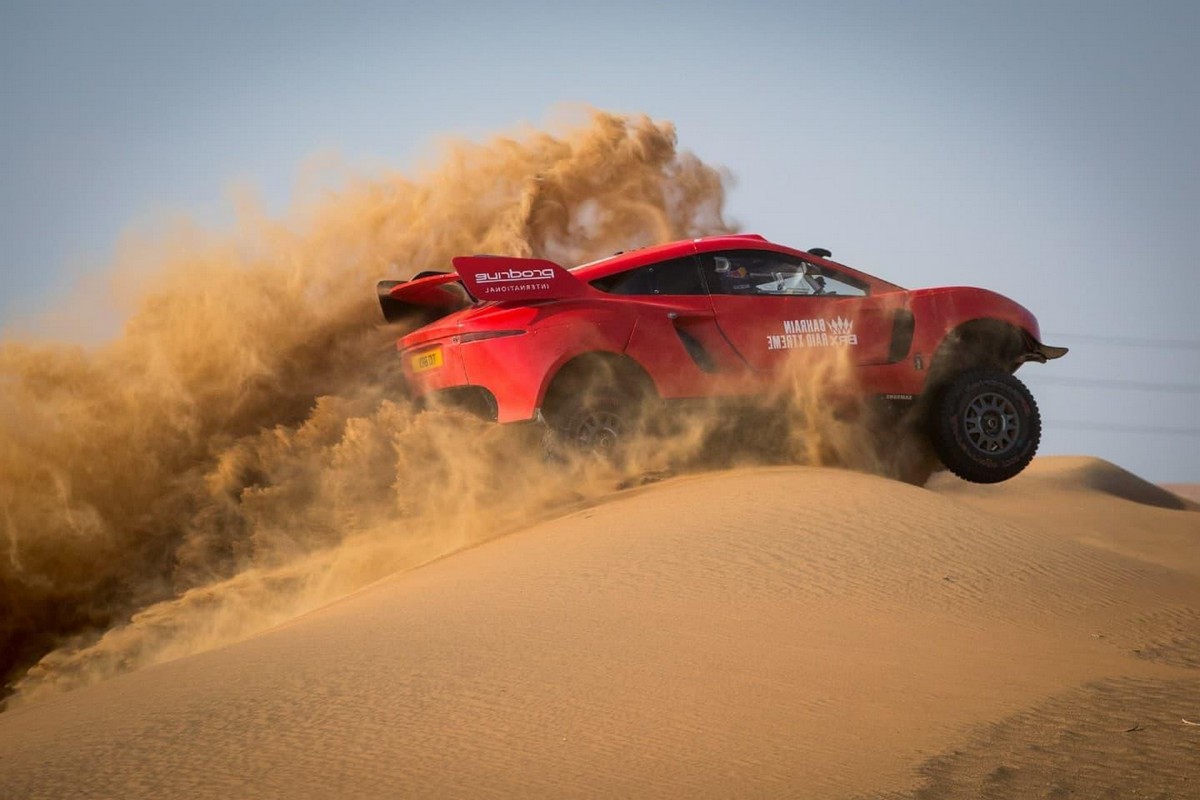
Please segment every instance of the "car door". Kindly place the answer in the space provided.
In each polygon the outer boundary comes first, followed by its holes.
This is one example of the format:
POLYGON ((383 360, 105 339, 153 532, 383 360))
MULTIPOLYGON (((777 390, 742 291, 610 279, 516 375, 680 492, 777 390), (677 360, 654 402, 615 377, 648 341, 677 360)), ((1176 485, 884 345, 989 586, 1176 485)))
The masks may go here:
POLYGON ((745 376, 748 368, 718 328, 712 302, 699 273, 699 261, 691 255, 645 265, 592 282, 592 287, 631 303, 636 309, 637 321, 625 351, 652 374, 663 397, 692 397, 724 393, 722 386, 737 386, 726 379, 745 376))
POLYGON ((883 298, 871 298, 869 285, 848 275, 818 265, 793 254, 765 249, 740 249, 701 254, 702 270, 721 332, 753 369, 762 373, 774 372, 796 353, 828 352, 835 348, 848 348, 856 365, 887 363, 893 322, 891 305, 883 298))

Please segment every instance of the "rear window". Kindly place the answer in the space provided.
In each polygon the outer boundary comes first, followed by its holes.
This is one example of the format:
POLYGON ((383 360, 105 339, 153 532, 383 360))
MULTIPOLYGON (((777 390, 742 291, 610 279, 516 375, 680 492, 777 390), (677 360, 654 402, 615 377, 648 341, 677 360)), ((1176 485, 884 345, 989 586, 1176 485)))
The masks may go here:
POLYGON ((591 282, 592 286, 603 292, 619 295, 699 295, 705 293, 696 259, 688 256, 644 266, 601 278, 591 282))

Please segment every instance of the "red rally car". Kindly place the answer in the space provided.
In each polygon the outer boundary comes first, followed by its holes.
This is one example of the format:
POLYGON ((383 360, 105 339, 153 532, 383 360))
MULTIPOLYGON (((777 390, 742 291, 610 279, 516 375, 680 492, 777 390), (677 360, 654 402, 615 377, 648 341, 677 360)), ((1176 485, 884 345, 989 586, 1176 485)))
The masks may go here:
POLYGON ((686 240, 627 252, 569 269, 546 260, 495 256, 455 257, 454 272, 424 272, 407 281, 380 281, 378 292, 385 319, 424 323, 397 342, 407 380, 418 397, 438 396, 501 423, 542 420, 571 445, 603 452, 630 434, 631 417, 647 397, 663 401, 759 395, 790 356, 799 351, 845 347, 856 368, 863 393, 920 409, 921 427, 944 466, 969 481, 999 482, 1019 473, 1032 459, 1040 438, 1040 416, 1029 390, 1012 374, 1022 363, 1060 358, 1067 349, 1043 345, 1036 317, 1020 305, 994 292, 966 286, 909 290, 831 260, 826 249, 796 250, 750 234, 686 240))

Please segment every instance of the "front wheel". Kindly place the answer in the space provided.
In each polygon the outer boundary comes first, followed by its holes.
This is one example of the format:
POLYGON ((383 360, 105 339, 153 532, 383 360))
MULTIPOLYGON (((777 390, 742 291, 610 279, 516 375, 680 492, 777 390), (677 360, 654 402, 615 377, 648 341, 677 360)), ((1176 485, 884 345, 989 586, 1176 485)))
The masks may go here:
POLYGON ((1026 386, 1011 374, 993 369, 978 369, 963 373, 946 385, 937 396, 930 425, 932 446, 937 455, 949 470, 964 480, 979 483, 997 483, 1015 476, 1029 464, 1036 452, 1040 440, 1041 422, 1036 402, 1026 386))

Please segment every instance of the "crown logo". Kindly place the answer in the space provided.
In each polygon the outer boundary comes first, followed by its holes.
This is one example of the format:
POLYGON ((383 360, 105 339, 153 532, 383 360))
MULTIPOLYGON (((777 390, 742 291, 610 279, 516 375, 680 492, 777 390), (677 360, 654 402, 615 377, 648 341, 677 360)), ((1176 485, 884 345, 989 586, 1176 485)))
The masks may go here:
POLYGON ((828 320, 833 333, 837 335, 849 335, 853 326, 853 321, 839 317, 828 320))

